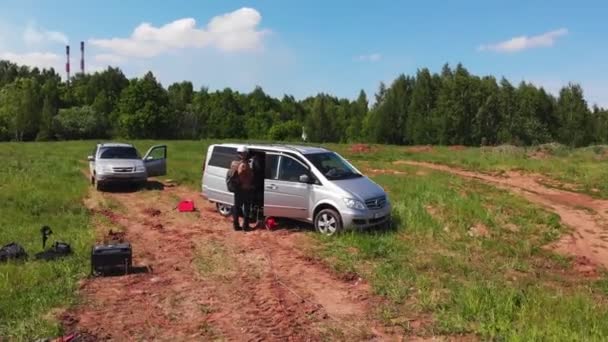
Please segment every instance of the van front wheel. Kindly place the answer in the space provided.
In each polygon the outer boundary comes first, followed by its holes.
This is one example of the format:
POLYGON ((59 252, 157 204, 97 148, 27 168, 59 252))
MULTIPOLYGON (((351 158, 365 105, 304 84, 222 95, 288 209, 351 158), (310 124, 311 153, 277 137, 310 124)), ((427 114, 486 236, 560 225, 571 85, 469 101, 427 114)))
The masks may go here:
POLYGON ((314 223, 316 230, 320 233, 329 236, 333 235, 338 232, 342 229, 341 217, 335 210, 331 209, 323 209, 316 215, 314 223))
POLYGON ((220 214, 222 216, 227 217, 231 215, 232 213, 232 206, 227 205, 222 203, 216 203, 216 208, 220 214))

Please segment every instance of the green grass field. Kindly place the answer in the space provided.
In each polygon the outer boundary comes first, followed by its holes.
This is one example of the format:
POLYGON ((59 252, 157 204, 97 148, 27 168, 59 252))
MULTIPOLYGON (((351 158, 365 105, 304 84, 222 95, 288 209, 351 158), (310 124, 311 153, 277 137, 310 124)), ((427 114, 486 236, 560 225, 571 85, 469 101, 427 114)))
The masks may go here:
POLYGON ((382 175, 374 178, 390 192, 399 225, 396 231, 383 234, 348 233, 334 238, 319 238, 322 242, 316 252, 331 262, 338 272, 355 272, 370 280, 376 293, 389 299, 389 304, 382 308, 379 314, 387 323, 400 324, 408 330, 410 320, 427 316, 430 322, 425 328, 428 334, 476 334, 484 339, 529 340, 600 340, 608 337, 608 308, 605 294, 595 283, 564 274, 569 274, 569 260, 542 250, 541 246, 557 238, 564 230, 557 216, 508 193, 485 185, 436 172, 422 172, 410 167, 398 167, 407 174, 403 176, 382 175), (478 236, 481 229, 486 236, 478 236))
MULTIPOLYGON (((509 193, 479 183, 403 165, 395 166, 392 161, 404 159, 438 162, 481 171, 495 171, 517 169, 545 174, 565 182, 580 185, 580 190, 604 197, 608 195, 603 147, 572 150, 559 148, 543 154, 541 159, 530 150, 513 148, 474 148, 455 151, 445 148, 434 148, 430 151, 412 152, 405 147, 379 146, 375 153, 350 153, 348 145, 331 145, 363 170, 372 167, 378 169, 399 168, 401 175, 380 175, 371 177, 388 190, 394 207, 397 229, 386 233, 349 233, 330 238, 309 234, 317 242, 310 252, 321 257, 338 272, 355 272, 370 282, 375 293, 387 299, 376 315, 387 323, 411 329, 414 321, 424 321, 422 327, 428 334, 465 335, 473 334, 484 339, 509 340, 603 340, 608 338, 608 279, 593 281, 582 278, 570 271, 570 260, 540 248, 564 232, 558 217, 509 193)), ((69 241, 76 250, 76 256, 59 262, 41 262, 30 260, 24 264, 0 264, 0 337, 21 340, 58 335, 60 328, 52 313, 76 302, 77 281, 89 274, 88 253, 93 240, 92 217, 81 202, 88 190, 88 182, 82 174, 87 154, 93 149, 94 142, 79 142, 0 144, 0 245, 14 241, 24 245, 31 256, 41 249, 39 231, 40 225, 47 224, 55 230, 52 239, 69 241)), ((200 189, 201 164, 210 141, 169 141, 169 178, 196 190, 200 189)), ((135 145, 143 153, 156 141, 135 141, 135 145)))
POLYGON ((81 202, 88 189, 87 181, 82 175, 79 161, 85 144, 73 143, 17 144, 0 143, 0 230, 0 245, 16 242, 24 246, 31 259, 27 262, 0 265, 0 336, 15 338, 52 336, 58 333, 57 323, 49 313, 51 309, 65 307, 73 302, 77 281, 87 275, 87 251, 92 240, 92 233, 89 227, 89 214, 81 202), (60 240, 69 242, 77 252, 75 257, 53 262, 33 261, 34 254, 42 250, 39 229, 44 224, 50 225, 54 233, 49 241, 60 240))
POLYGON ((356 161, 394 161, 403 159, 419 161, 434 162, 475 171, 488 172, 498 172, 514 170, 543 174, 568 185, 572 185, 574 189, 597 197, 608 198, 608 183, 604 181, 608 178, 608 146, 593 146, 576 149, 554 144, 549 144, 533 147, 525 147, 505 146, 455 149, 448 147, 415 147, 393 146, 375 146, 379 150, 373 154, 363 153, 350 153, 347 145, 329 145, 356 161))

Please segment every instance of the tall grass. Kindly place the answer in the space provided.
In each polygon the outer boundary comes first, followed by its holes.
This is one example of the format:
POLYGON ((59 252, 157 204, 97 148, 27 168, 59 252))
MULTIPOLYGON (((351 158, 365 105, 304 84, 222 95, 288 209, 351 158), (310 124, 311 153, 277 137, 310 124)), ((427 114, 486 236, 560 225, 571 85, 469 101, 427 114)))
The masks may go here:
POLYGON ((5 143, 0 145, 0 229, 0 245, 16 242, 24 246, 30 257, 28 261, 0 265, 0 337, 22 339, 56 335, 60 329, 50 310, 66 306, 73 303, 77 280, 86 275, 88 253, 93 234, 89 228, 89 215, 81 200, 87 190, 87 182, 81 173, 83 154, 86 158, 85 145, 74 143, 39 143, 13 144, 5 143), (61 261, 34 261, 34 254, 42 250, 39 230, 42 225, 50 225, 54 233, 49 242, 60 240, 70 243, 76 254, 61 261))

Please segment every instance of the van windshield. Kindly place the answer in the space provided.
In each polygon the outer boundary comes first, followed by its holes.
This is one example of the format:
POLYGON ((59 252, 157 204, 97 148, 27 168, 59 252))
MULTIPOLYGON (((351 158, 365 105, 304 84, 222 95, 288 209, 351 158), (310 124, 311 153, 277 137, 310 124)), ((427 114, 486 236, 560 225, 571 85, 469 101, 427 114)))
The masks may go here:
POLYGON ((101 148, 100 155, 100 159, 140 159, 139 155, 136 149, 132 147, 105 147, 101 148))
POLYGON ((362 177, 362 175, 352 168, 347 162, 334 152, 322 152, 324 153, 306 154, 305 157, 329 180, 339 180, 362 177))

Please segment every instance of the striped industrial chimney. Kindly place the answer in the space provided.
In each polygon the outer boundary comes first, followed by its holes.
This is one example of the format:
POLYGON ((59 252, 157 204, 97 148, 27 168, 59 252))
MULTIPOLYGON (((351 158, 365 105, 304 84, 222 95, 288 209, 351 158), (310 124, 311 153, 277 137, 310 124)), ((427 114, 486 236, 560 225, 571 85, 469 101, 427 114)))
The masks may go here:
POLYGON ((85 65, 84 48, 84 41, 82 41, 80 42, 81 58, 80 65, 81 73, 84 74, 85 70, 85 65))
POLYGON ((70 46, 68 45, 66 45, 66 66, 67 82, 69 85, 70 79, 70 46))

